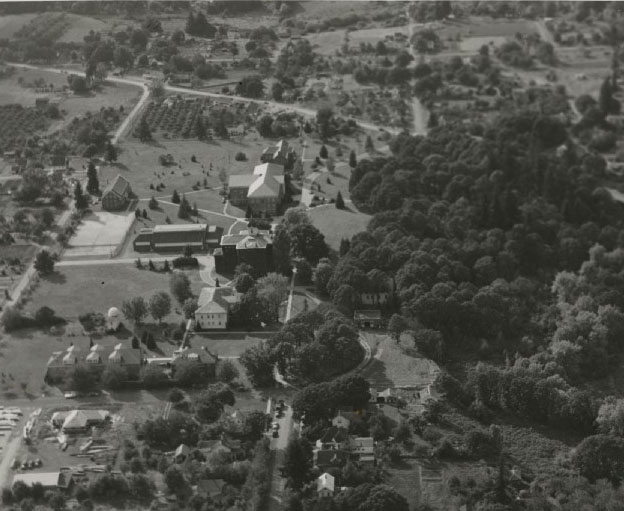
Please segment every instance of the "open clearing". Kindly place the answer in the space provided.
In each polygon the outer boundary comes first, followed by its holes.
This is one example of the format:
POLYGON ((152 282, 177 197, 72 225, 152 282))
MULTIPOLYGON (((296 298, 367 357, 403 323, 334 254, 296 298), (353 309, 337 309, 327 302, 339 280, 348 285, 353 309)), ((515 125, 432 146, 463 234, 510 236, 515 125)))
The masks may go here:
POLYGON ((376 345, 372 350, 373 354, 372 362, 362 371, 362 376, 371 382, 371 387, 380 389, 391 387, 415 387, 422 386, 432 383, 439 369, 438 365, 429 359, 418 357, 416 353, 408 352, 409 348, 400 346, 388 336, 375 334, 366 334, 368 337, 375 337, 376 345))
MULTIPOLYGON (((201 334, 192 336, 191 343, 192 347, 206 347, 209 351, 222 357, 239 357, 246 349, 260 344, 263 341, 257 337, 243 336, 239 338, 216 339, 204 337, 201 334)), ((216 335, 212 334, 211 337, 216 335)))
POLYGON ((21 29, 21 28, 39 15, 35 13, 25 13, 27 14, 11 15, 4 15, 0 17, 0 39, 11 39, 17 31, 21 29))
MULTIPOLYGON (((94 265, 61 267, 49 278, 40 280, 32 299, 26 306, 27 311, 33 313, 42 306, 52 307, 61 318, 76 320, 82 314, 95 311, 104 314, 112 305, 120 308, 123 300, 138 296, 148 299, 154 293, 158 291, 169 292, 169 284, 170 274, 137 269, 131 264, 117 264, 112 267, 94 265)), ((198 294, 203 286, 197 270, 185 271, 191 280, 193 293, 198 294)), ((174 312, 163 320, 177 323, 183 319, 182 315, 175 312, 176 304, 172 303, 174 312)))
POLYGON ((355 234, 365 230, 371 217, 368 215, 349 209, 340 210, 336 209, 335 205, 331 204, 330 205, 318 206, 309 210, 309 216, 314 226, 318 228, 324 235, 327 243, 333 251, 339 249, 340 243, 343 238, 349 239, 355 234))

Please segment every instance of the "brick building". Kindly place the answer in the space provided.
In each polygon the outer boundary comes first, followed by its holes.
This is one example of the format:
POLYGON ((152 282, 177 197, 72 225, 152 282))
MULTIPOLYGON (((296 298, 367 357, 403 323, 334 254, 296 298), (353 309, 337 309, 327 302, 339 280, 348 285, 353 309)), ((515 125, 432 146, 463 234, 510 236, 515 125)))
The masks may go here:
POLYGON ((234 175, 229 176, 229 199, 232 205, 245 209, 250 209, 254 216, 261 217, 271 217, 279 214, 284 200, 285 191, 284 178, 284 166, 273 163, 263 163, 255 167, 252 174, 234 175))
POLYGON ((273 269, 272 248, 272 234, 268 231, 263 231, 252 229, 239 232, 239 234, 227 235, 222 236, 219 248, 215 250, 214 254, 215 260, 215 266, 217 273, 223 274, 232 273, 237 266, 242 263, 248 264, 254 268, 257 276, 265 275, 273 269))
POLYGON ((184 250, 186 246, 191 246, 193 253, 204 252, 212 248, 217 248, 223 231, 220 227, 204 224, 172 224, 170 225, 160 225, 156 226, 152 229, 142 229, 133 242, 134 250, 138 252, 180 253, 184 250))

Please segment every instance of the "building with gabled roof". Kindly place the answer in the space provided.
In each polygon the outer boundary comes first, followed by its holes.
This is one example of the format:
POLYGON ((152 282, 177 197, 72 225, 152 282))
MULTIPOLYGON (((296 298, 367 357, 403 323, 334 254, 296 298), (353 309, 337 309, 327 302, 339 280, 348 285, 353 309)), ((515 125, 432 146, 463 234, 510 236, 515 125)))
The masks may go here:
POLYGON ((189 245, 193 252, 204 252, 210 248, 214 248, 218 247, 219 241, 223 232, 223 228, 212 225, 202 224, 165 224, 156 226, 152 229, 141 229, 138 235, 133 242, 134 248, 137 252, 147 252, 152 251, 161 253, 174 252, 180 253, 189 245))
POLYGON ((100 425, 109 419, 110 413, 106 410, 84 410, 77 409, 65 412, 57 412, 53 414, 51 421, 54 426, 59 427, 63 433, 69 434, 73 434, 85 432, 89 427, 100 425))
POLYGON ((111 211, 116 211, 127 208, 132 192, 130 184, 125 178, 118 174, 111 184, 107 186, 102 195, 102 206, 104 210, 111 211))
POLYGON ((337 468, 345 465, 349 458, 349 454, 345 450, 339 449, 314 449, 313 454, 313 466, 321 470, 326 470, 330 468, 337 468))
POLYGON ((260 159, 262 163, 274 163, 282 166, 286 166, 289 156, 292 151, 289 147, 288 142, 284 139, 282 139, 275 144, 268 146, 264 149, 260 159))
POLYGON ((231 309, 240 299, 240 294, 230 287, 204 287, 201 292, 198 301, 198 307, 194 315, 197 328, 204 330, 223 329, 227 328, 231 309))
POLYGON ((349 443, 349 436, 346 428, 342 427, 331 426, 325 430, 325 431, 316 442, 316 447, 320 449, 332 449, 330 448, 338 449, 345 448, 349 443))
POLYGON ((72 473, 67 471, 61 471, 57 472, 46 472, 32 473, 16 474, 13 478, 13 486, 19 482, 24 483, 27 487, 32 487, 36 484, 42 486, 44 490, 53 489, 60 489, 65 490, 71 488, 73 481, 72 473))
POLYGON ((266 162, 256 166, 251 175, 230 175, 228 187, 229 191, 229 199, 232 205, 245 209, 250 209, 253 214, 258 217, 270 217, 278 214, 284 199, 285 192, 284 179, 284 167, 278 164, 266 162))
POLYGON ((329 497, 333 496, 335 488, 335 479, 330 473, 324 473, 317 478, 317 493, 319 497, 329 497))

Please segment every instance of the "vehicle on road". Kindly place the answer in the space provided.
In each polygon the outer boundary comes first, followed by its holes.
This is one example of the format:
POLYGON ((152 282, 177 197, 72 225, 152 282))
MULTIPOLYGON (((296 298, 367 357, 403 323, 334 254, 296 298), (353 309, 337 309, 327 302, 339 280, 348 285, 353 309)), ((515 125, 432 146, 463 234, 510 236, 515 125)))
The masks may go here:
POLYGON ((65 393, 64 396, 65 399, 74 399, 78 397, 78 393, 74 391, 70 391, 65 393))
POLYGON ((274 430, 278 430, 280 426, 278 422, 273 422, 272 425, 272 429, 274 430))
POLYGON ((276 430, 274 430, 272 434, 273 439, 274 438, 278 438, 279 436, 279 432, 276 430))

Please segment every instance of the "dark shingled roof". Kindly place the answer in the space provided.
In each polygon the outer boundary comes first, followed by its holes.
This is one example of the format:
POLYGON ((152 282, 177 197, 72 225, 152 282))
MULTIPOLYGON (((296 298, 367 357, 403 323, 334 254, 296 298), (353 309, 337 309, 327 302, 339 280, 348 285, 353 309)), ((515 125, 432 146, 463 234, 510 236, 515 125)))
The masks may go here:
POLYGON ((107 187, 103 193, 105 195, 111 192, 122 197, 126 197, 130 190, 130 185, 128 181, 120 175, 117 175, 113 182, 107 187))

